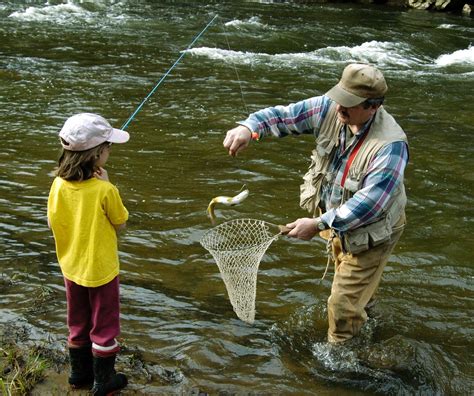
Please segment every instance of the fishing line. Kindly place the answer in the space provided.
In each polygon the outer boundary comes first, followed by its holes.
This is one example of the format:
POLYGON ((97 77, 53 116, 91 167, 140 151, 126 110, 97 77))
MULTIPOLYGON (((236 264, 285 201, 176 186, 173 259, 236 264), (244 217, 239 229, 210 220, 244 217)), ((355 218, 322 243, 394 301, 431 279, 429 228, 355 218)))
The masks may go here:
MULTIPOLYGON (((246 111, 246 115, 249 114, 248 107, 244 98, 244 94, 241 81, 239 75, 239 74, 234 62, 231 62, 232 65, 234 70, 239 84, 242 102, 244 106, 246 111)), ((223 23, 224 31, 224 35, 229 51, 232 51, 230 47, 230 42, 229 44, 228 36, 225 23, 223 23)))
POLYGON ((185 55, 187 52, 194 44, 204 33, 210 26, 218 16, 217 13, 200 33, 199 33, 182 53, 174 63, 162 77, 154 87, 149 93, 143 100, 132 114, 128 119, 122 126, 120 129, 125 130, 147 101, 155 92, 161 84, 166 78, 169 74, 185 55))

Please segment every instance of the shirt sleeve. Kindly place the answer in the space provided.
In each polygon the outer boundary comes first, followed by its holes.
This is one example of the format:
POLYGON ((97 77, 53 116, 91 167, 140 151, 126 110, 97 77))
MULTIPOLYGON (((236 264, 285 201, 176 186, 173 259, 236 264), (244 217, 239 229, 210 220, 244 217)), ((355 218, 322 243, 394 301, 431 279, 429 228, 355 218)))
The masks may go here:
POLYGON ((128 219, 129 214, 123 203, 118 190, 114 185, 110 184, 110 188, 108 190, 103 202, 105 213, 112 225, 119 225, 125 223, 128 219))
POLYGON ((400 141, 389 144, 380 150, 374 158, 369 166, 364 180, 362 189, 356 192, 353 197, 337 208, 332 209, 322 215, 322 220, 330 226, 338 231, 343 232, 354 229, 374 221, 381 215, 392 195, 403 181, 405 168, 408 161, 408 148, 405 142, 400 141))
POLYGON ((47 216, 48 226, 50 226, 51 216, 52 218, 52 212, 54 207, 57 184, 57 176, 53 181, 51 185, 50 191, 48 196, 47 207, 47 216))
POLYGON ((280 106, 270 107, 251 114, 245 121, 238 122, 239 124, 247 127, 253 132, 257 132, 260 137, 272 135, 278 137, 283 137, 291 134, 295 135, 317 133, 331 103, 330 99, 325 96, 318 96, 291 104, 287 106, 280 106))

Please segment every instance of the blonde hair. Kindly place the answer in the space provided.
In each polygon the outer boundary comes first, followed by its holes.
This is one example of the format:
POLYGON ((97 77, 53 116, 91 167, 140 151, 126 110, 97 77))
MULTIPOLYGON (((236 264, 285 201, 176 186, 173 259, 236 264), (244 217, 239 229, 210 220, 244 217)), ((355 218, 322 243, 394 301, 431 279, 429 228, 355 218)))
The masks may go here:
POLYGON ((111 144, 109 142, 105 142, 95 147, 84 151, 71 151, 63 148, 62 152, 58 161, 58 166, 55 171, 55 175, 60 177, 68 181, 83 181, 92 178, 94 173, 97 169, 96 164, 103 150, 111 144))

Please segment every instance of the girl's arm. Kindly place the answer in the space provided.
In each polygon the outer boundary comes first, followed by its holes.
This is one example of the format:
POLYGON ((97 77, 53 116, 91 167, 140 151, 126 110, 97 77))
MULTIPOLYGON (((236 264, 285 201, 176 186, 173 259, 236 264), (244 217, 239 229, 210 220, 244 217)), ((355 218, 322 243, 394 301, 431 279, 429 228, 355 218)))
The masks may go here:
POLYGON ((126 221, 125 223, 119 224, 117 225, 113 224, 114 227, 117 233, 117 234, 124 230, 125 230, 126 226, 126 221))
POLYGON ((109 179, 107 170, 102 167, 99 167, 94 173, 94 177, 95 177, 100 180, 109 181, 109 179))

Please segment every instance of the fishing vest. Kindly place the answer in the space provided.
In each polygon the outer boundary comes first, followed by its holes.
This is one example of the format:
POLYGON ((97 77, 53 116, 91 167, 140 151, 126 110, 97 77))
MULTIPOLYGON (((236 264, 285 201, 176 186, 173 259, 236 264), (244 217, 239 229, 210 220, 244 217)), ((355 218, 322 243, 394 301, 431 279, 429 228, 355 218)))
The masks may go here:
MULTIPOLYGON (((312 151, 311 164, 303 179, 303 183, 300 187, 300 206, 310 212, 313 217, 318 217, 322 190, 325 185, 334 183, 336 174, 328 171, 339 143, 339 134, 343 125, 338 119, 336 109, 336 103, 332 103, 322 124, 316 142, 316 148, 312 151)), ((366 137, 352 163, 346 177, 341 204, 343 204, 362 188, 363 181, 370 163, 377 152, 388 144, 398 141, 407 142, 407 137, 401 128, 390 114, 381 106, 377 111, 366 137)), ((404 212, 407 200, 403 181, 392 194, 381 215, 372 223, 344 233, 340 236, 346 251, 355 254, 388 241, 393 233, 399 230, 393 228, 404 212)))

